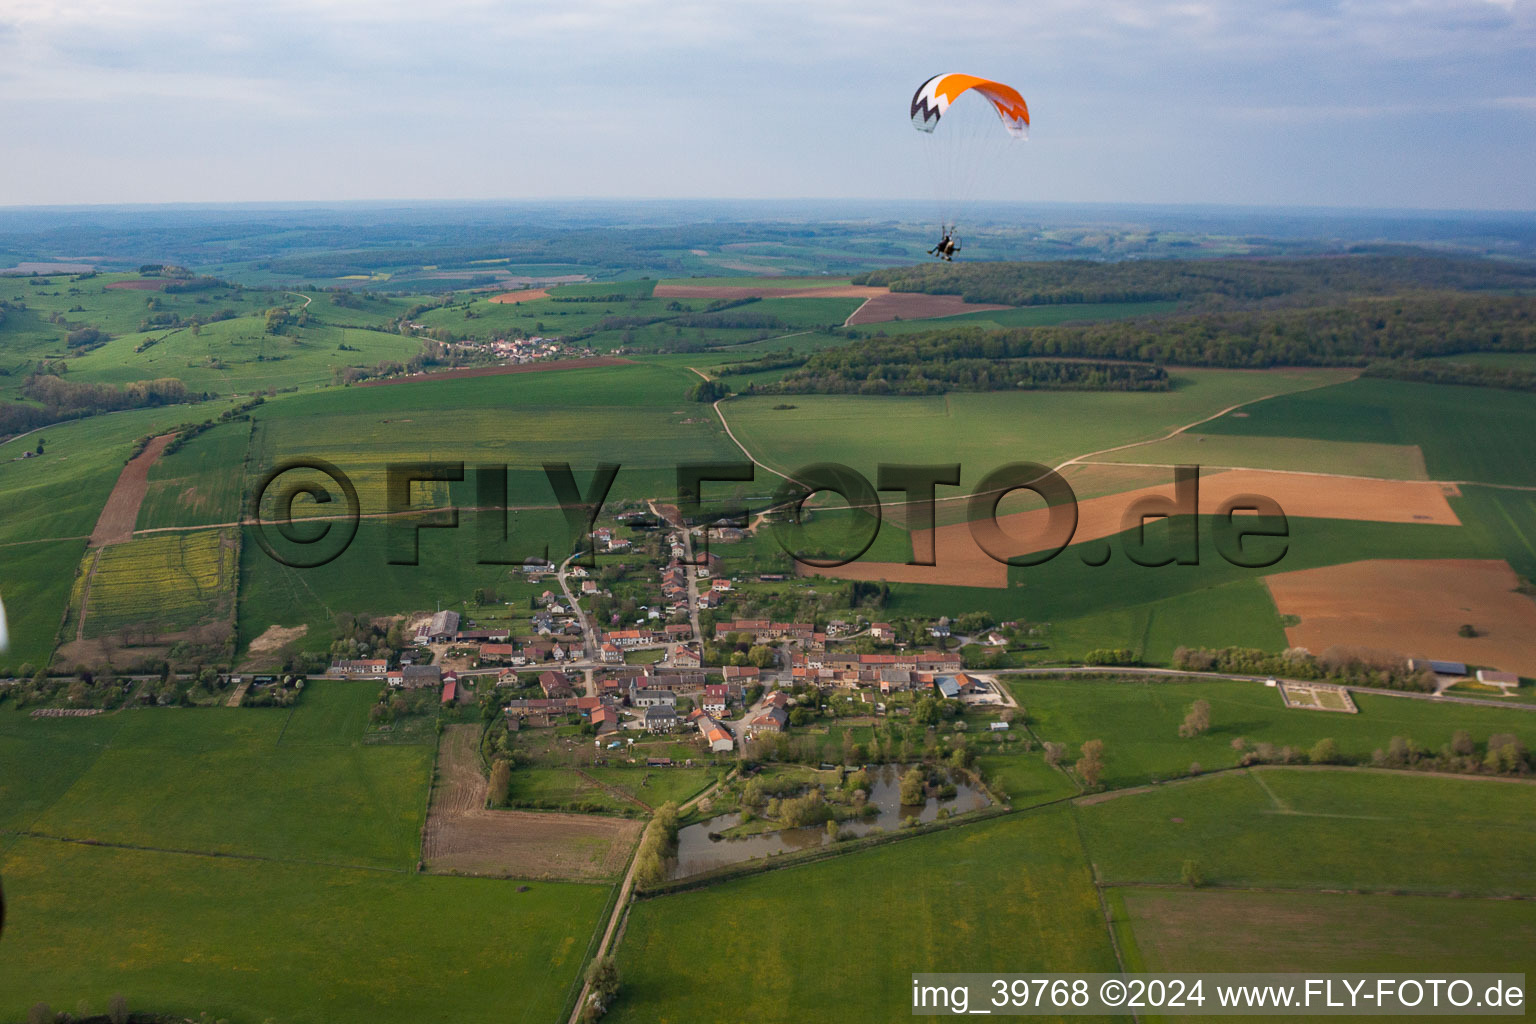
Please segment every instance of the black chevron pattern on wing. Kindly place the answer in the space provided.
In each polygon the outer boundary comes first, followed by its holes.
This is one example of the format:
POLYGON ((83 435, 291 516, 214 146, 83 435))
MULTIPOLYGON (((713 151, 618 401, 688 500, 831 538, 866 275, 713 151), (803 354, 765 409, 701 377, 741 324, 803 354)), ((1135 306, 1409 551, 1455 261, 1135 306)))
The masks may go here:
POLYGON ((926 98, 919 97, 914 98, 911 108, 911 116, 915 121, 921 112, 923 122, 936 121, 941 117, 939 111, 930 107, 926 98))
POLYGON ((930 106, 923 94, 933 79, 929 79, 922 84, 914 94, 911 105, 910 115, 915 121, 921 113, 923 122, 937 121, 941 116, 939 111, 930 106))

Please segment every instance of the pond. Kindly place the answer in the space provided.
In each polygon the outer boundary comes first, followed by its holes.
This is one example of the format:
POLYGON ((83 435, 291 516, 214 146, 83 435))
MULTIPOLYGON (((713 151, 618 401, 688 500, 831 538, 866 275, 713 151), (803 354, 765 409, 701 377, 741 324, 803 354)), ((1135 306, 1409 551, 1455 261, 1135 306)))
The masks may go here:
MULTIPOLYGON (((710 837, 741 823, 740 813, 732 812, 678 830, 677 853, 668 863, 668 878, 683 878, 753 859, 818 847, 832 842, 823 825, 786 829, 733 838, 710 837)), ((969 781, 955 780, 956 796, 944 800, 930 796, 923 805, 901 805, 899 780, 903 766, 885 765, 867 769, 871 776, 869 804, 878 808, 878 814, 839 823, 842 833, 861 837, 876 828, 895 832, 904 818, 915 817, 922 822, 934 821, 942 808, 955 815, 984 808, 991 803, 984 790, 969 781)))

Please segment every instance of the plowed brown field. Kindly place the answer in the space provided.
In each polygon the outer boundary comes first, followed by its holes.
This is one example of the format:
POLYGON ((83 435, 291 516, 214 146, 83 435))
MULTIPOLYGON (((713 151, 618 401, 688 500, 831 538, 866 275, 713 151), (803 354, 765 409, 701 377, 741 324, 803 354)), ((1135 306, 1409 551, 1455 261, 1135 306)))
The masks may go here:
POLYGON ((903 320, 916 320, 938 318, 981 311, 1010 309, 1014 307, 994 304, 966 303, 960 296, 897 292, 885 292, 871 298, 850 316, 847 325, 855 325, 903 320))
POLYGON ((1286 629, 1288 641, 1318 653, 1334 645, 1374 648, 1416 657, 1458 661, 1536 677, 1536 600, 1515 590, 1519 582, 1512 568, 1502 560, 1368 560, 1268 576, 1266 581, 1280 613, 1299 617, 1300 624, 1286 629), (1459 637, 1458 630, 1463 624, 1473 626, 1478 636, 1459 637))
POLYGON ((525 289, 525 290, 506 292, 492 296, 487 300, 492 303, 505 304, 516 304, 522 302, 548 298, 548 292, 544 289, 525 289))
MULTIPOLYGON (((1385 522, 1460 525, 1440 486, 1429 482, 1397 481, 1250 470, 1227 470, 1200 478, 1199 512, 1212 515, 1227 498, 1254 493, 1274 499, 1288 516, 1385 522)), ((857 562, 839 568, 804 572, 837 578, 998 588, 1007 586, 1007 567, 978 548, 966 523, 938 527, 934 532, 936 566, 909 566, 895 563, 857 562)), ((1145 496, 1173 496, 1172 480, 1167 483, 1079 501, 1074 544, 1112 536, 1125 529, 1124 516, 1131 503, 1145 496)), ((1044 536, 1047 513, 1043 508, 998 517, 1000 527, 1017 542, 1006 553, 1012 556, 1045 549, 1044 536)), ((914 547, 919 546, 926 531, 914 531, 914 547)))
POLYGON ((450 725, 444 730, 439 749, 436 780, 432 794, 424 836, 422 858, 430 871, 532 878, 604 879, 619 876, 644 825, 639 821, 602 816, 486 809, 487 783, 480 770, 476 748, 480 729, 473 725, 450 725))
POLYGON ((135 456, 123 469, 99 517, 91 537, 90 546, 97 547, 131 540, 142 502, 147 492, 147 474, 175 434, 165 434, 152 439, 139 455, 135 456))

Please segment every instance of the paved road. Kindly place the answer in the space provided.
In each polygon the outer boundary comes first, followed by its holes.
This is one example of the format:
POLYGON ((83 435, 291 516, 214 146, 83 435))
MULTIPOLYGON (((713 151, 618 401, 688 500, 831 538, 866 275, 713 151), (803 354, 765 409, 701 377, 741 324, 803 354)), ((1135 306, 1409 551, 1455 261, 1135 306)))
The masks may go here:
POLYGON ((573 552, 560 566, 557 573, 557 578, 568 604, 581 625, 584 643, 583 658, 576 659, 576 663, 585 664, 599 653, 600 648, 594 628, 589 618, 577 601, 568 584, 567 575, 570 564, 580 552, 573 552))

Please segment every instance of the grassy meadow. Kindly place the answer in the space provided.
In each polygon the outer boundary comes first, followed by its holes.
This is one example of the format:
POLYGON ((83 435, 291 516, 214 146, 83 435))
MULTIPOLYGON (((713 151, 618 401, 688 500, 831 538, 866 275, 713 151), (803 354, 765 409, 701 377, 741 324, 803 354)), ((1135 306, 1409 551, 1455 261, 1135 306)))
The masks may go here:
POLYGON ((1195 859, 1209 885, 1507 896, 1536 894, 1528 866, 1536 847, 1536 825, 1530 819, 1531 786, 1520 781, 1306 768, 1274 768, 1222 774, 1082 804, 1075 809, 1089 857, 1107 884, 1179 884, 1185 860, 1195 859))
MULTIPOLYGON (((431 745, 363 744, 366 710, 379 692, 376 683, 310 683, 299 705, 291 709, 151 709, 121 712, 102 720, 119 722, 109 742, 68 788, 67 795, 36 815, 30 829, 52 837, 164 849, 405 870, 416 861, 433 753, 431 745), (346 728, 333 727, 339 716, 346 728)), ((88 720, 87 737, 107 727, 88 720)))
POLYGON ((734 433, 757 460, 784 473, 813 462, 830 461, 847 464, 873 480, 879 463, 962 463, 961 489, 941 489, 940 497, 974 485, 986 474, 1011 462, 1030 461, 1048 465, 1118 445, 1152 440, 1232 406, 1276 394, 1319 387, 1346 378, 1345 370, 1281 370, 1262 372, 1181 369, 1174 372, 1175 387, 1169 392, 982 392, 910 397, 825 395, 758 396, 733 399, 720 406, 734 433))
POLYGON ((237 522, 241 516, 246 460, 251 430, 249 421, 224 423, 194 437, 175 452, 163 455, 150 469, 147 490, 137 524, 138 529, 211 525, 237 522))
POLYGON ((1442 898, 1433 896, 1178 890, 1113 888, 1107 895, 1130 970, 1150 972, 1312 972, 1411 973, 1429 971, 1530 973, 1536 963, 1536 905, 1529 901, 1442 898))
POLYGON ((1417 445, 1423 452, 1427 471, 1432 479, 1494 484, 1536 485, 1536 436, 1529 428, 1536 416, 1536 396, 1510 390, 1362 378, 1319 390, 1274 398, 1242 410, 1247 416, 1228 415, 1201 426, 1200 433, 1265 437, 1302 438, 1390 445, 1417 445))
POLYGON ((451 1004, 455 1021, 544 1024, 560 1015, 607 897, 607 886, 532 882, 525 893, 509 882, 333 867, 285 860, 263 862, 21 839, 0 854, 6 884, 8 956, 0 963, 0 1018, 21 1020, 38 1000, 73 1010, 82 999, 100 1013, 114 993, 124 993, 134 1011, 190 1017, 201 1012, 239 1022, 277 1019, 302 1024, 413 1022, 434 1018, 451 1004))
POLYGON ((1084 740, 1104 741, 1105 785, 1115 789, 1183 776, 1195 761, 1206 771, 1236 766, 1239 757, 1230 744, 1236 738, 1307 750, 1321 738, 1334 738, 1343 756, 1368 760, 1375 749, 1386 749, 1393 736, 1404 736, 1434 751, 1450 741, 1455 730, 1466 729, 1479 744, 1495 733, 1515 733, 1529 746, 1536 745, 1536 714, 1519 710, 1435 703, 1403 697, 1355 693, 1358 715, 1286 708, 1276 687, 1233 681, 1107 681, 1101 678, 1035 679, 1014 676, 1006 684, 1027 712, 1031 728, 1044 740, 1066 743, 1073 759, 1084 740), (1211 727, 1203 736, 1181 739, 1177 729, 1195 700, 1206 700, 1211 706, 1211 727))
POLYGON ((905 1017, 909 1012, 910 974, 916 971, 1113 971, 1116 962, 1068 809, 1060 808, 1009 817, 908 840, 820 862, 643 901, 633 907, 618 958, 624 989, 610 1016, 617 1021, 783 1020, 787 1009, 806 1023, 905 1017), (715 968, 724 962, 752 965, 725 978, 715 968))

